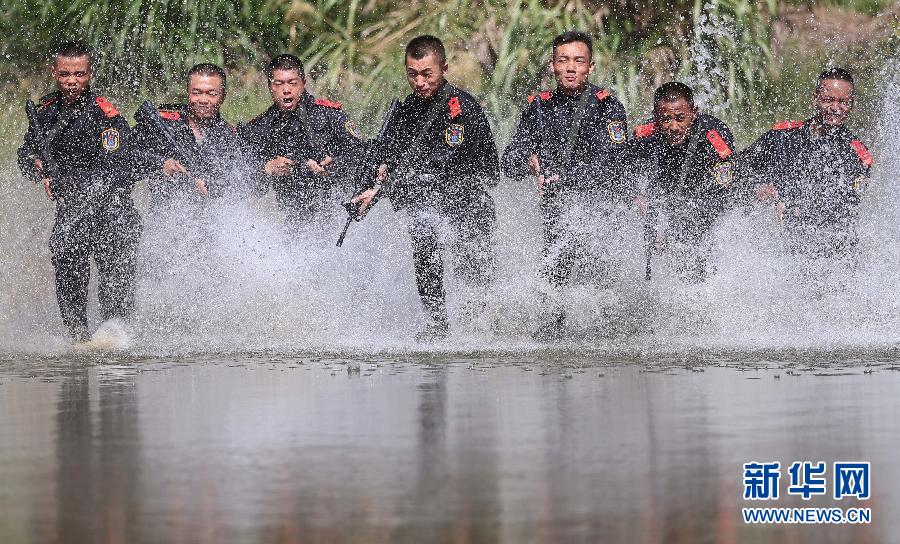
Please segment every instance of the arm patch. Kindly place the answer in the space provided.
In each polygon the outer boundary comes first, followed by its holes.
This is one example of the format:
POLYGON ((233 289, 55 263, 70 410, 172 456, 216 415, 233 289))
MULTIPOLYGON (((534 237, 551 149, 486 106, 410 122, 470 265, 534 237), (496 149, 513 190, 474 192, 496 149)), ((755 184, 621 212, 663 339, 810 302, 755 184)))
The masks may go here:
POLYGON ((732 150, 721 136, 717 130, 709 130, 706 135, 707 139, 712 145, 715 150, 722 159, 729 157, 733 152, 732 150))
POLYGON ((339 102, 335 102, 322 98, 314 100, 316 105, 322 106, 333 109, 341 109, 343 105, 339 102))
POLYGON ((459 99, 457 96, 452 96, 448 101, 449 110, 450 118, 454 119, 460 115, 462 111, 459 99))
POLYGON ((530 95, 528 98, 528 102, 531 103, 535 100, 536 97, 540 97, 543 101, 550 99, 552 95, 553 94, 549 91, 543 91, 535 95, 530 95))
POLYGON ((854 139, 850 143, 860 160, 863 165, 867 168, 873 164, 874 160, 872 155, 861 141, 854 139))
POLYGON ((802 127, 805 123, 802 121, 785 121, 774 124, 772 128, 774 130, 788 130, 802 127))
POLYGON ((651 122, 651 123, 642 124, 635 127, 634 132, 637 139, 648 137, 654 134, 656 128, 655 123, 651 122))
POLYGON ((111 118, 118 116, 119 112, 104 96, 99 96, 94 100, 97 105, 105 115, 106 117, 111 118))

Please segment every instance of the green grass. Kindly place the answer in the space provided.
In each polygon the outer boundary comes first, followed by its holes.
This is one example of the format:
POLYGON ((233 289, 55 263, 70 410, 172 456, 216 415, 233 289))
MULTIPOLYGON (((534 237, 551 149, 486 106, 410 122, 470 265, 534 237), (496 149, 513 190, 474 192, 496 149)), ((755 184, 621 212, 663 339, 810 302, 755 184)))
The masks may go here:
MULTIPOLYGON (((494 119, 513 119, 527 94, 553 85, 547 67, 550 40, 561 31, 576 28, 590 33, 595 40, 596 82, 613 88, 634 117, 642 117, 648 109, 648 98, 657 83, 678 77, 695 86, 714 112, 726 118, 754 119, 772 109, 770 96, 795 74, 773 71, 769 29, 785 3, 812 5, 812 2, 775 0, 521 0, 510 2, 495 0, 212 0, 125 0, 103 3, 92 0, 0 0, 0 30, 7 38, 0 42, 0 75, 16 93, 38 95, 46 84, 46 51, 50 44, 75 37, 90 42, 98 52, 98 85, 125 109, 138 103, 140 95, 179 101, 187 68, 200 60, 219 63, 230 69, 232 90, 224 112, 233 119, 249 119, 268 102, 259 69, 268 57, 283 52, 293 52, 305 60, 313 88, 321 95, 341 101, 364 129, 373 131, 391 97, 408 93, 401 69, 403 45, 416 34, 433 33, 443 38, 448 47, 452 79, 481 98, 494 119)), ((826 0, 826 4, 868 13, 884 9, 889 1, 826 0)))

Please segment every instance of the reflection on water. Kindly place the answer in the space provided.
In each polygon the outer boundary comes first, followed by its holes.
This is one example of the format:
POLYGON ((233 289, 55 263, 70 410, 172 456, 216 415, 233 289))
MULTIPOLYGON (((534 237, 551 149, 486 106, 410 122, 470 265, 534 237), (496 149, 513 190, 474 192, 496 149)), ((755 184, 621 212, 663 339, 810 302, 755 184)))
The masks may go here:
MULTIPOLYGON (((842 364, 817 361, 670 363, 515 360, 423 356, 417 360, 357 361, 246 355, 169 361, 11 360, 0 362, 0 542, 512 542, 889 542, 896 541, 900 483, 896 453, 900 441, 893 422, 900 408, 900 369, 887 362, 842 364), (749 461, 779 461, 784 465, 796 460, 872 461, 873 469, 871 525, 753 527, 742 524, 742 464, 749 461)), ((853 506, 825 497, 807 503, 786 497, 769 506, 853 506)))

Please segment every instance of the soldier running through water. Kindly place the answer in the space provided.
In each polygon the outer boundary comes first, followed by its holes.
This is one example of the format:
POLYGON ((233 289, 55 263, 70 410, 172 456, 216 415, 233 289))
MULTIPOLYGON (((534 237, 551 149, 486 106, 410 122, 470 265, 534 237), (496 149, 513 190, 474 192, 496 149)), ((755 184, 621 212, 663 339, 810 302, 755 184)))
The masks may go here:
MULTIPOLYGON (((504 174, 517 180, 536 175, 541 201, 544 263, 541 272, 555 291, 572 281, 574 273, 608 265, 605 259, 589 254, 584 237, 577 229, 588 215, 609 217, 616 203, 631 202, 633 195, 621 181, 620 158, 627 140, 627 127, 624 107, 610 90, 593 85, 587 80, 595 67, 592 55, 592 39, 582 32, 566 32, 553 39, 551 65, 557 84, 555 92, 545 91, 529 98, 529 104, 524 108, 515 133, 503 156, 502 165, 504 174)), ((565 313, 560 304, 547 301, 544 319, 535 335, 538 340, 558 340, 563 332, 565 313)), ((600 270, 594 279, 604 282, 610 271, 600 270)))
POLYGON ((227 83, 225 71, 220 66, 204 63, 193 66, 187 73, 187 104, 171 104, 159 106, 158 119, 148 119, 139 115, 135 131, 136 148, 135 159, 137 170, 149 177, 152 207, 158 211, 160 207, 173 206, 180 207, 187 201, 195 201, 203 197, 218 197, 228 193, 245 191, 246 178, 238 175, 244 168, 247 152, 234 127, 222 118, 220 110, 226 96, 227 83))
POLYGON ((397 210, 405 210, 408 215, 417 287, 426 315, 426 326, 417 337, 421 342, 447 337, 449 324, 445 300, 443 249, 450 249, 458 276, 475 292, 474 308, 481 305, 494 275, 493 237, 495 222, 495 204, 487 191, 499 181, 499 168, 496 147, 488 121, 479 104, 471 95, 446 81, 448 66, 444 46, 438 38, 426 35, 415 38, 407 45, 405 59, 407 80, 413 91, 402 103, 388 128, 386 142, 375 153, 373 185, 352 199, 362 216, 383 191, 397 210), (446 226, 451 231, 443 236, 446 226))
POLYGON ((812 96, 813 116, 805 121, 788 121, 777 123, 742 154, 745 184, 754 191, 761 202, 774 203, 778 217, 784 224, 788 251, 812 259, 836 257, 854 258, 858 242, 858 207, 869 178, 873 157, 866 147, 845 125, 854 105, 854 81, 851 73, 839 68, 833 68, 820 73, 812 96))
POLYGON ((133 147, 128 123, 107 99, 89 88, 94 72, 92 53, 86 45, 70 41, 58 47, 52 54, 51 72, 59 90, 42 98, 36 116, 41 128, 31 126, 18 153, 19 167, 27 177, 42 182, 47 196, 56 203, 55 221, 49 243, 55 273, 57 297, 62 320, 73 340, 84 341, 89 337, 87 310, 91 256, 97 265, 100 311, 103 321, 128 319, 134 309, 136 253, 143 225, 131 197, 135 177, 131 171, 129 155, 133 147), (42 144, 46 153, 41 160, 39 148, 42 144))
POLYGON ((638 198, 639 208, 648 220, 648 244, 659 249, 665 247, 673 256, 677 276, 684 282, 692 283, 704 281, 710 272, 712 247, 711 230, 716 221, 733 201, 734 175, 732 160, 734 141, 730 129, 718 118, 702 113, 695 104, 692 90, 683 83, 669 82, 656 89, 653 98, 653 120, 635 127, 635 139, 630 143, 626 160, 631 178, 637 183, 642 179, 646 181, 646 188, 638 198))
POLYGON ((267 85, 273 101, 272 106, 262 114, 239 128, 239 132, 251 149, 256 163, 254 167, 275 193, 276 201, 283 212, 291 229, 326 218, 340 209, 339 204, 347 199, 353 192, 355 162, 362 153, 363 143, 357 134, 353 124, 343 112, 340 103, 312 96, 306 89, 306 76, 302 62, 296 56, 286 54, 275 57, 266 67, 267 85))

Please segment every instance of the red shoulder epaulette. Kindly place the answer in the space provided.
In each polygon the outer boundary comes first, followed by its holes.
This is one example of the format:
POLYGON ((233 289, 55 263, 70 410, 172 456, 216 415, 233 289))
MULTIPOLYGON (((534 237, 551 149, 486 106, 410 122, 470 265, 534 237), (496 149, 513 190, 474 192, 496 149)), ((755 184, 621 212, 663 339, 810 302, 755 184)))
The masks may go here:
POLYGON ((805 123, 802 121, 785 121, 774 124, 772 128, 774 130, 786 130, 798 128, 802 127, 805 123))
POLYGON ((643 124, 635 127, 634 132, 636 138, 643 138, 651 136, 655 132, 656 124, 652 122, 650 123, 643 124))
POLYGON ((98 96, 95 100, 97 105, 105 115, 109 118, 115 117, 119 115, 119 111, 103 96, 98 96))
POLYGON ((462 111, 459 99, 457 96, 453 96, 448 100, 449 112, 451 119, 453 119, 460 115, 462 111))
POLYGON ((159 114, 162 118, 173 121, 177 121, 181 119, 181 115, 179 111, 165 110, 159 110, 159 114))
POLYGON ((542 100, 547 100, 551 98, 552 94, 550 91, 543 91, 535 95, 530 95, 528 98, 528 103, 532 103, 538 95, 542 100))
POLYGON ((335 102, 322 98, 314 100, 316 105, 322 106, 334 109, 341 109, 343 105, 339 102, 335 102))
POLYGON ((603 101, 604 100, 610 96, 610 92, 606 89, 600 89, 596 94, 596 96, 599 101, 603 101))
POLYGON ((56 97, 51 97, 41 102, 40 106, 38 106, 37 110, 39 111, 44 109, 48 107, 56 102, 56 97))
POLYGON ((873 164, 873 157, 872 155, 861 141, 854 139, 850 143, 863 165, 868 168, 873 164))
POLYGON ((731 155, 733 151, 728 145, 719 133, 715 130, 708 130, 706 137, 721 158, 724 159, 731 155))

